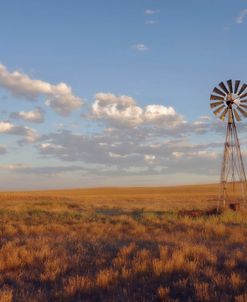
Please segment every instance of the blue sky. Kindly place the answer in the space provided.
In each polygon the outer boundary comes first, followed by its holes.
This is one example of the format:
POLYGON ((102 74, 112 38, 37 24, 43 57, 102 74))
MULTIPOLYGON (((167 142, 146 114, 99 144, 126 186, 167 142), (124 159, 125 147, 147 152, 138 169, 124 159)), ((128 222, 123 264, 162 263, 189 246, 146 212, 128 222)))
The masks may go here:
MULTIPOLYGON (((0 55, 0 98, 2 103, 0 125, 0 166, 0 190, 115 185, 160 185, 217 181, 219 172, 222 149, 218 143, 222 143, 224 138, 224 125, 215 118, 209 108, 209 94, 218 82, 231 78, 246 81, 246 57, 247 1, 242 0, 228 1, 203 1, 128 0, 20 1, 10 1, 1 2, 0 21, 1 51, 0 55)), ((244 148, 244 121, 239 128, 244 148)))

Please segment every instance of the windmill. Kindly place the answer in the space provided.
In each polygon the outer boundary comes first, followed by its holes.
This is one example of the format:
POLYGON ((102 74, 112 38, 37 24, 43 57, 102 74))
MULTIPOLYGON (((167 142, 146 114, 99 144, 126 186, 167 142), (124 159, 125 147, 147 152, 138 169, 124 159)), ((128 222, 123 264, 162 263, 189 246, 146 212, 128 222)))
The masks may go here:
POLYGON ((233 81, 229 79, 226 83, 222 82, 216 87, 214 88, 210 97, 211 102, 210 106, 214 114, 222 120, 227 122, 226 135, 224 147, 224 152, 221 169, 220 191, 219 206, 224 208, 227 206, 232 207, 232 205, 237 205, 242 206, 245 204, 247 196, 246 176, 237 131, 236 122, 240 122, 243 118, 247 117, 247 84, 241 84, 239 80, 233 81))

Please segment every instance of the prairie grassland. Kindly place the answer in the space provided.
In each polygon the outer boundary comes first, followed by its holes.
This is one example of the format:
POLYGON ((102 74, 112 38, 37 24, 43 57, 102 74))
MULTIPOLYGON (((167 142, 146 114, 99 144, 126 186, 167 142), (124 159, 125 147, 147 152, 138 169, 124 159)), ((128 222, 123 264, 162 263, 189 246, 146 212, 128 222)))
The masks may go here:
POLYGON ((21 301, 28 302, 35 301, 138 301, 142 302, 159 301, 230 301, 243 302, 247 300, 247 213, 227 211, 220 216, 193 218, 177 216, 178 211, 182 209, 204 209, 216 205, 218 187, 215 185, 165 188, 115 188, 34 192, 0 193, 0 302, 21 301))

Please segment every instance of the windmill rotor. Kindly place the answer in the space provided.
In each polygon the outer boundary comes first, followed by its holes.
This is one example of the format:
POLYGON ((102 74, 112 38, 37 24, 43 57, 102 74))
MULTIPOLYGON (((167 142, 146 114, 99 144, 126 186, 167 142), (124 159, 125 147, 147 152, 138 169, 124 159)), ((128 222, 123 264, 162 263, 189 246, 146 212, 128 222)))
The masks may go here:
POLYGON ((211 100, 210 106, 212 110, 213 108, 213 113, 217 116, 222 120, 232 121, 230 122, 236 121, 238 122, 242 120, 243 117, 247 117, 247 107, 245 103, 247 103, 247 86, 245 83, 241 85, 241 80, 232 81, 231 79, 225 82, 220 82, 217 87, 214 88, 210 97, 210 102, 211 100), (230 111, 230 113, 227 112, 230 111))
POLYGON ((232 204, 240 204, 246 206, 247 202, 247 183, 243 160, 240 148, 239 138, 238 137, 236 123, 241 121, 245 118, 247 118, 247 84, 243 83, 239 80, 232 80, 230 79, 225 82, 221 82, 214 88, 210 97, 210 106, 215 116, 219 117, 223 121, 227 121, 226 135, 223 159, 221 169, 221 179, 219 205, 221 201, 224 208, 227 204, 230 208, 232 204))

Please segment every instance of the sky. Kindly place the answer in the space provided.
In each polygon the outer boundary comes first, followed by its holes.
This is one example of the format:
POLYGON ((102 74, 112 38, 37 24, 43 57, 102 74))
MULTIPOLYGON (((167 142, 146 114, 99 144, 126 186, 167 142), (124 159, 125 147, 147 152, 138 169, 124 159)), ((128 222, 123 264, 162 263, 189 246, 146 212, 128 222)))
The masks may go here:
MULTIPOLYGON (((209 107, 209 97, 212 90, 219 82, 230 79, 246 81, 247 58, 246 54, 247 0, 182 1, 152 0, 42 0, 0 1, 0 35, 1 39, 0 62, 0 190, 18 190, 68 188, 107 186, 155 186, 217 182, 219 178, 226 124, 215 117, 209 107)), ((238 126, 243 155, 246 162, 246 121, 242 121, 238 126)))

